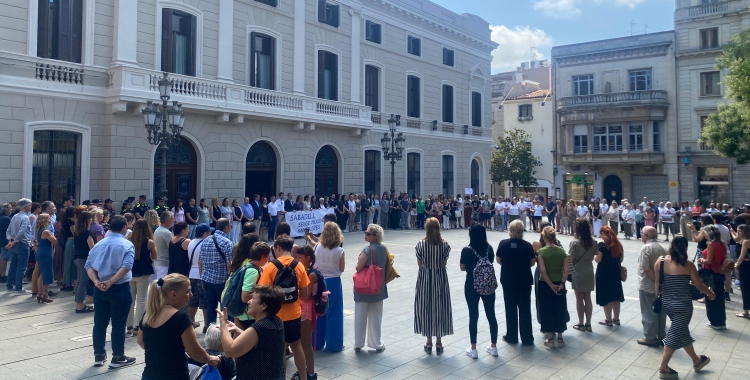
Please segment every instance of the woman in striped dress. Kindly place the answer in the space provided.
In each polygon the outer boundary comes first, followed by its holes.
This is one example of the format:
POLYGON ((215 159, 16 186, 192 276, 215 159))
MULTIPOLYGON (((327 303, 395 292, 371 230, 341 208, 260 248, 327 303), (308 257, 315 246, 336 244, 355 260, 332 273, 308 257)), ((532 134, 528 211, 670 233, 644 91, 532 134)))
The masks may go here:
POLYGON ((669 255, 657 262, 654 269, 656 274, 656 293, 661 293, 663 310, 671 320, 671 325, 663 341, 664 349, 659 374, 659 379, 678 379, 678 373, 669 367, 668 364, 675 351, 684 348, 686 353, 691 357, 695 372, 701 371, 710 362, 710 358, 704 355, 697 355, 693 346, 694 339, 691 337, 689 324, 692 317, 693 308, 689 286, 690 281, 711 300, 716 298, 715 293, 702 282, 694 264, 688 261, 687 251, 688 243, 686 237, 674 237, 669 251, 669 255))
POLYGON ((440 223, 437 218, 431 217, 425 223, 426 236, 417 244, 415 249, 419 269, 416 287, 414 310, 414 332, 427 337, 427 341, 424 350, 430 354, 432 350, 432 336, 436 337, 435 347, 438 354, 443 353, 442 336, 453 335, 452 313, 449 284, 446 269, 447 262, 451 248, 449 244, 442 239, 440 232, 440 223))

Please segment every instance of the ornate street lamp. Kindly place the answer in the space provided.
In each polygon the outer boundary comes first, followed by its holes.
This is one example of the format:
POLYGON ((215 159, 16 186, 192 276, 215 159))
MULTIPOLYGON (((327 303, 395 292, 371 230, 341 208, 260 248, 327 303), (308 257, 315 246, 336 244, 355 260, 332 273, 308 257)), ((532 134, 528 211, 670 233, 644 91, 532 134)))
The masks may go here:
POLYGON ((393 197, 395 192, 395 167, 396 161, 402 160, 402 154, 404 147, 405 139, 401 133, 396 134, 396 126, 401 115, 393 115, 392 113, 388 121, 390 132, 390 137, 389 133, 385 133, 383 139, 382 137, 381 142, 383 153, 383 157, 385 161, 390 160, 391 168, 391 186, 390 193, 393 197))
POLYGON ((182 107, 177 101, 173 101, 172 106, 167 105, 171 96, 173 81, 168 78, 168 73, 164 71, 163 76, 158 82, 159 93, 162 104, 161 108, 152 101, 148 101, 146 107, 141 111, 144 117, 144 123, 148 133, 148 142, 153 145, 158 146, 161 157, 161 166, 160 183, 158 191, 159 195, 166 198, 168 192, 166 188, 167 158, 167 154, 171 148, 179 142, 180 135, 182 131, 185 119, 185 113, 182 109, 182 107))

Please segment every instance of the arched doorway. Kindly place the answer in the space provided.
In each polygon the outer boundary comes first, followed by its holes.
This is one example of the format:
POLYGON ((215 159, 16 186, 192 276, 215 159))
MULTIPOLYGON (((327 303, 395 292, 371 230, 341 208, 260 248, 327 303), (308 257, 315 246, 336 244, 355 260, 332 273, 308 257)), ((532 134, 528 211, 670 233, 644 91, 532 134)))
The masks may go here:
POLYGON ((326 145, 321 148, 316 155, 315 164, 315 195, 320 196, 329 195, 333 193, 338 193, 338 160, 335 152, 331 147, 326 145))
MULTIPOLYGON (((175 204, 177 199, 182 199, 186 205, 190 198, 196 197, 197 171, 197 156, 193 146, 185 137, 180 137, 179 141, 167 152, 167 170, 166 183, 168 203, 170 207, 175 204)), ((161 172, 162 154, 158 147, 154 159, 154 199, 159 195, 158 191, 160 187, 161 177, 161 172)))
POLYGON ((602 198, 607 199, 609 203, 613 200, 620 203, 622 198, 622 184, 621 179, 615 175, 611 175, 604 178, 602 198))
POLYGON ((276 193, 277 160, 275 152, 269 143, 264 141, 258 141, 251 146, 247 154, 246 161, 245 196, 253 200, 255 193, 269 198, 276 193))
POLYGON ((472 159, 471 166, 471 187, 473 191, 473 194, 479 194, 480 173, 478 161, 476 159, 472 159))

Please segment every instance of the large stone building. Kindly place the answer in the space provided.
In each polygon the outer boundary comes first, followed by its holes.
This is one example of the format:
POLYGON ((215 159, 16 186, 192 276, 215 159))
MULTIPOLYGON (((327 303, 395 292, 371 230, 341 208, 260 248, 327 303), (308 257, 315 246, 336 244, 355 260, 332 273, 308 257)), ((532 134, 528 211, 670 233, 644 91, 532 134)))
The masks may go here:
POLYGON ((560 166, 555 186, 562 188, 562 197, 568 199, 588 199, 594 196, 611 200, 651 198, 676 200, 678 196, 678 167, 676 146, 677 128, 675 85, 674 31, 656 33, 554 47, 552 51, 554 97, 557 111, 556 164, 560 166))
POLYGON ((698 142, 705 118, 711 113, 716 112, 718 103, 722 102, 726 92, 721 80, 724 74, 716 68, 716 59, 732 37, 750 26, 750 0, 713 1, 699 0, 678 0, 674 17, 676 38, 677 84, 677 104, 678 125, 677 141, 679 145, 680 173, 679 180, 680 198, 688 200, 701 199, 705 206, 711 200, 735 205, 750 202, 750 171, 747 166, 740 166, 732 159, 725 159, 715 154, 711 145, 698 142))
POLYGON ((256 193, 323 194, 357 192, 379 193, 390 188, 390 165, 383 161, 381 143, 391 114, 401 115, 398 129, 406 139, 402 160, 395 165, 396 188, 414 193, 461 193, 470 186, 477 192, 489 192, 488 172, 491 146, 490 52, 495 48, 487 21, 470 14, 457 14, 427 1, 381 0, 65 0, 51 2, 32 0, 0 0, 3 15, 0 32, 0 134, 4 143, 0 155, 0 202, 29 197, 37 201, 74 195, 78 200, 109 197, 120 200, 141 194, 153 195, 158 188, 160 156, 148 142, 141 111, 149 100, 159 100, 157 84, 163 70, 175 81, 171 98, 182 103, 187 115, 181 141, 169 151, 167 183, 170 199, 194 197, 239 197, 256 193))

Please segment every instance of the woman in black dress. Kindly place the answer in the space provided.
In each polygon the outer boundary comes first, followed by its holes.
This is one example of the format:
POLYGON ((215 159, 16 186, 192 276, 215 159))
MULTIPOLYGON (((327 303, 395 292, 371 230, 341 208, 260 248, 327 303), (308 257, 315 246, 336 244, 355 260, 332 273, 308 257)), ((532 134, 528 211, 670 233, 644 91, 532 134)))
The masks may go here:
POLYGON ((210 217, 211 215, 211 221, 210 225, 211 227, 215 227, 216 223, 217 220, 223 217, 222 215, 221 208, 218 202, 218 198, 212 198, 211 203, 212 203, 211 212, 210 217))
POLYGON ((348 204, 343 194, 340 194, 336 202, 337 222, 340 229, 344 232, 348 232, 347 228, 349 215, 349 211, 348 204))
POLYGON ((620 325, 620 304, 625 301, 620 277, 621 263, 624 258, 624 252, 621 244, 617 238, 615 231, 608 226, 601 227, 601 234, 603 241, 598 244, 598 253, 594 259, 598 264, 596 271, 596 303, 604 308, 605 320, 599 322, 600 325, 610 326, 615 325, 620 325))
POLYGON ((399 228, 401 219, 401 209, 399 201, 395 196, 391 200, 391 205, 389 221, 390 225, 389 228, 394 229, 399 228))

